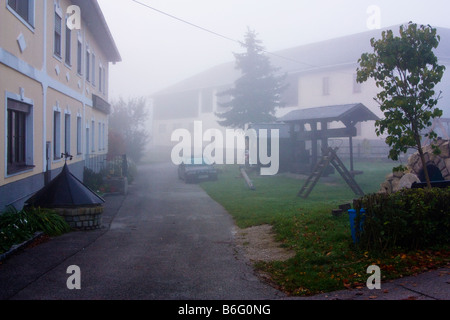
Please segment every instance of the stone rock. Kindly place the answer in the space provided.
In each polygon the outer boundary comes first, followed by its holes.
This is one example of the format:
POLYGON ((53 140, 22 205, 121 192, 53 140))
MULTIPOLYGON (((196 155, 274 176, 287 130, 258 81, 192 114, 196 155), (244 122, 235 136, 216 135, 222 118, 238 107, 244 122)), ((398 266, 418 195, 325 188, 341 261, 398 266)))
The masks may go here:
POLYGON ((395 171, 393 174, 394 179, 395 178, 399 178, 403 177, 404 173, 404 172, 399 171, 395 171))
POLYGON ((435 162, 436 164, 436 165, 441 172, 446 168, 446 166, 445 162, 443 158, 437 158, 439 159, 435 162))
POLYGON ((422 163, 421 161, 417 161, 415 165, 412 169, 412 172, 417 174, 420 173, 420 172, 422 169, 423 168, 422 163))
POLYGON ((392 192, 397 192, 399 189, 398 185, 399 186, 400 179, 395 179, 391 181, 391 184, 392 192))
POLYGON ((413 183, 417 182, 419 183, 420 181, 416 174, 410 173, 408 173, 401 178, 397 186, 393 191, 395 192, 401 190, 405 188, 410 189, 413 183))
POLYGON ((450 153, 449 142, 447 142, 440 146, 440 148, 441 152, 440 157, 444 158, 448 158, 450 157, 450 153))
POLYGON ((448 159, 445 159, 445 164, 448 171, 450 171, 450 158, 446 158, 448 159))
POLYGON ((390 182, 386 181, 382 183, 381 186, 380 192, 383 193, 392 193, 392 188, 390 182))
MULTIPOLYGON (((387 193, 396 192, 404 188, 410 188, 414 182, 420 182, 418 176, 423 170, 423 165, 418 151, 409 157, 406 165, 408 170, 401 173, 391 173, 385 177, 385 182, 381 184, 379 193, 387 193)), ((441 171, 441 173, 445 180, 450 180, 450 140, 438 139, 436 145, 441 149, 441 154, 437 155, 433 154, 433 149, 431 145, 423 146, 424 160, 426 164, 434 166, 441 171)))
POLYGON ((413 155, 409 157, 408 161, 408 165, 406 165, 410 168, 414 168, 414 167, 419 160, 419 156, 417 154, 413 154, 413 155))

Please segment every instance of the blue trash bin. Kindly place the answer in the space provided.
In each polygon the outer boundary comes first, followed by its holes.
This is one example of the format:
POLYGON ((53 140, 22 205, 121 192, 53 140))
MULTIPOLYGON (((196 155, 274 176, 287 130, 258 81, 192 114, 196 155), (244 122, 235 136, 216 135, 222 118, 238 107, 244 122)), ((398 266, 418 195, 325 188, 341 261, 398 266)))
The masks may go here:
POLYGON ((352 209, 350 209, 348 210, 350 225, 351 235, 354 243, 358 242, 357 241, 356 236, 355 224, 356 214, 356 210, 352 209))
MULTIPOLYGON (((356 225, 355 227, 357 214, 356 210, 352 209, 351 209, 349 210, 348 211, 350 224, 351 234, 353 241, 355 244, 360 241, 359 240, 356 235, 356 225)), ((360 221, 359 230, 361 233, 363 226, 364 222, 366 213, 364 209, 361 209, 359 213, 361 216, 360 221)))

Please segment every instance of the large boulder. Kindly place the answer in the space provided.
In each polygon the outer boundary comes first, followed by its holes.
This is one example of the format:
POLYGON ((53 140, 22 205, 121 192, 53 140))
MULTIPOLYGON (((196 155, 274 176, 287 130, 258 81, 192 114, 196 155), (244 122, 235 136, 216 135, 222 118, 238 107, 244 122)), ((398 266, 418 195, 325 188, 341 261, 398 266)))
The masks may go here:
POLYGON ((400 179, 398 184, 396 188, 393 189, 394 192, 396 192, 406 188, 406 189, 410 189, 415 182, 420 183, 420 180, 417 175, 416 175, 412 173, 407 173, 400 179))

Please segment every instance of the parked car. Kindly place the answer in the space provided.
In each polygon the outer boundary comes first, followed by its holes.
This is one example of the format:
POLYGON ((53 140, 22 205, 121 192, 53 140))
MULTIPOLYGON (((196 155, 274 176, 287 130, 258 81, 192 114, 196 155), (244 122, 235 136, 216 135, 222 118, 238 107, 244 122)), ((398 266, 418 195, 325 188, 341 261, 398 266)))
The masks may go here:
POLYGON ((201 162, 197 160, 193 158, 184 161, 184 162, 178 166, 178 177, 183 180, 187 183, 193 183, 201 181, 211 180, 214 181, 218 179, 218 170, 212 164, 208 164, 203 158, 200 165, 195 162, 201 162))

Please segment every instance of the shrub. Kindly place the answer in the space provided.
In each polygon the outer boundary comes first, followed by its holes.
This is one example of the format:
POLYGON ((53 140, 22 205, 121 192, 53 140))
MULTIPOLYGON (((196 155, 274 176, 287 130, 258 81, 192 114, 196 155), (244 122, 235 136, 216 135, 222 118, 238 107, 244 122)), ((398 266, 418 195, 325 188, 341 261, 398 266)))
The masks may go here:
POLYGON ((63 217, 56 212, 52 210, 48 209, 34 208, 25 208, 28 215, 32 222, 32 227, 34 232, 41 231, 50 236, 58 236, 70 231, 71 229, 63 217))
POLYGON ((93 190, 99 190, 99 189, 103 184, 103 178, 105 174, 102 172, 97 173, 90 169, 85 167, 84 169, 83 176, 83 181, 86 186, 93 190))
MULTIPOLYGON (((405 189, 393 194, 375 194, 367 195, 355 201, 354 206, 357 212, 363 207, 366 212, 362 229, 357 231, 360 247, 372 251, 384 251, 388 249, 398 248, 415 250, 450 243, 450 188, 446 189, 435 188, 433 189, 405 189)), ((361 219, 360 215, 357 220, 361 219)), ((359 225, 360 221, 355 224, 359 225)))
POLYGON ((43 232, 50 236, 57 236, 70 231, 70 227, 62 217, 52 210, 44 209, 27 208, 19 211, 13 208, 9 208, 6 212, 0 215, 0 253, 6 252, 14 245, 25 241, 31 238, 37 232, 43 232))

